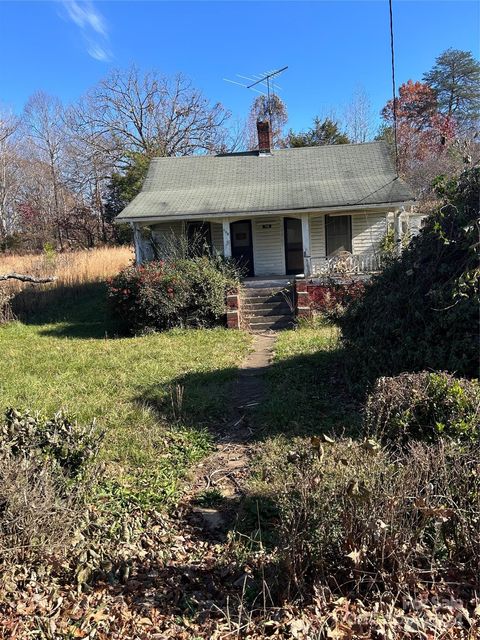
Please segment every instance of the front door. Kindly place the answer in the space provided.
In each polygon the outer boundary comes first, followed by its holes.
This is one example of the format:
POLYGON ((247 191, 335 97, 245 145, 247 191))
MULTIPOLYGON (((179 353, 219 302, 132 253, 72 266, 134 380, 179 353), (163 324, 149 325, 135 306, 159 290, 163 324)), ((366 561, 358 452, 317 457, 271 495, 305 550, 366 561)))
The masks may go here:
POLYGON ((242 220, 230 224, 231 240, 231 244, 232 256, 240 265, 243 269, 243 274, 246 276, 254 276, 253 246, 252 239, 252 226, 250 220, 242 220))
POLYGON ((290 275, 304 273, 304 268, 303 243, 302 238, 302 223, 300 219, 292 218, 284 218, 284 225, 285 249, 286 270, 286 274, 290 275))

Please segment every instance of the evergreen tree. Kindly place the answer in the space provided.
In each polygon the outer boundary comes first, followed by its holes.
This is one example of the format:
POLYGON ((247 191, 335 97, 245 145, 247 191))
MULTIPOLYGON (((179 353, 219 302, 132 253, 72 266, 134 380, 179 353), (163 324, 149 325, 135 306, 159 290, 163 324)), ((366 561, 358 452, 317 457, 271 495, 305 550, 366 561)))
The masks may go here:
POLYGON ((339 144, 348 144, 350 141, 347 135, 340 130, 338 123, 329 118, 325 118, 322 122, 318 116, 314 118, 313 127, 304 132, 294 133, 291 129, 288 136, 288 147, 302 147, 317 146, 339 144))
POLYGON ((441 112, 448 116, 453 116, 457 122, 459 126, 469 128, 478 126, 480 117, 480 64, 473 56, 471 52, 449 48, 438 56, 432 69, 423 76, 424 81, 432 88, 436 95, 438 106, 441 112))
MULTIPOLYGON (((150 160, 145 154, 139 153, 130 153, 130 163, 123 173, 116 172, 112 174, 108 187, 108 191, 105 203, 105 217, 106 221, 111 223, 114 219, 141 190, 144 180, 148 171, 150 160)), ((122 225, 122 228, 116 227, 116 238, 120 243, 131 242, 131 232, 129 228, 122 225)))

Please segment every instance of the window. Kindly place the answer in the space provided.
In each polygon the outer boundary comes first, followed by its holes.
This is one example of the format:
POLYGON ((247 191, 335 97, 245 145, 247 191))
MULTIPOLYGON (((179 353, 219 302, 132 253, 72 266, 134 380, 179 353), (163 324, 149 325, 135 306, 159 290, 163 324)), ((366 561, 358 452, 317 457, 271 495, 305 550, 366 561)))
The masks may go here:
POLYGON ((325 215, 326 239, 326 246, 327 256, 334 256, 344 252, 352 253, 352 231, 351 216, 347 215, 325 215))

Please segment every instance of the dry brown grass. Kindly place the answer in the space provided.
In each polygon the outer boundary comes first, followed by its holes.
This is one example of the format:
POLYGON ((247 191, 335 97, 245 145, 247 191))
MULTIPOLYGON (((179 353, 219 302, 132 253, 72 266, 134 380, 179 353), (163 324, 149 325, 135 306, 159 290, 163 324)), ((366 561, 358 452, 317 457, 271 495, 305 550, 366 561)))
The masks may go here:
POLYGON ((13 280, 1 285, 4 294, 14 295, 23 290, 18 310, 27 314, 40 308, 57 296, 52 295, 49 297, 40 295, 42 291, 50 290, 51 294, 58 293, 58 299, 65 293, 79 289, 84 285, 104 281, 117 273, 134 259, 133 248, 126 246, 120 247, 106 247, 60 254, 50 253, 31 255, 0 255, 0 274, 14 272, 39 276, 55 276, 56 280, 52 283, 47 285, 29 285, 13 280))
POLYGON ((112 276, 128 264, 133 258, 133 252, 131 247, 107 247, 61 254, 13 255, 0 255, 0 273, 5 273, 13 271, 41 276, 55 275, 57 279, 56 285, 69 286, 104 280, 112 276))

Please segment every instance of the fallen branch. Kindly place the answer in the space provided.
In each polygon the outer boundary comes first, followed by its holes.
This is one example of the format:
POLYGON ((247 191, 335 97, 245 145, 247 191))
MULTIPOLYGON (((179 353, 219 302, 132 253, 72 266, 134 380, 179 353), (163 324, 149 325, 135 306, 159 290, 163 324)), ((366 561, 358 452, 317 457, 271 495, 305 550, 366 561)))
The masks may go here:
POLYGON ((49 277, 45 277, 37 278, 37 277, 25 274, 20 274, 13 272, 5 274, 0 274, 0 281, 5 281, 11 279, 18 280, 24 282, 29 282, 35 284, 40 284, 52 282, 56 280, 56 276, 49 277))

